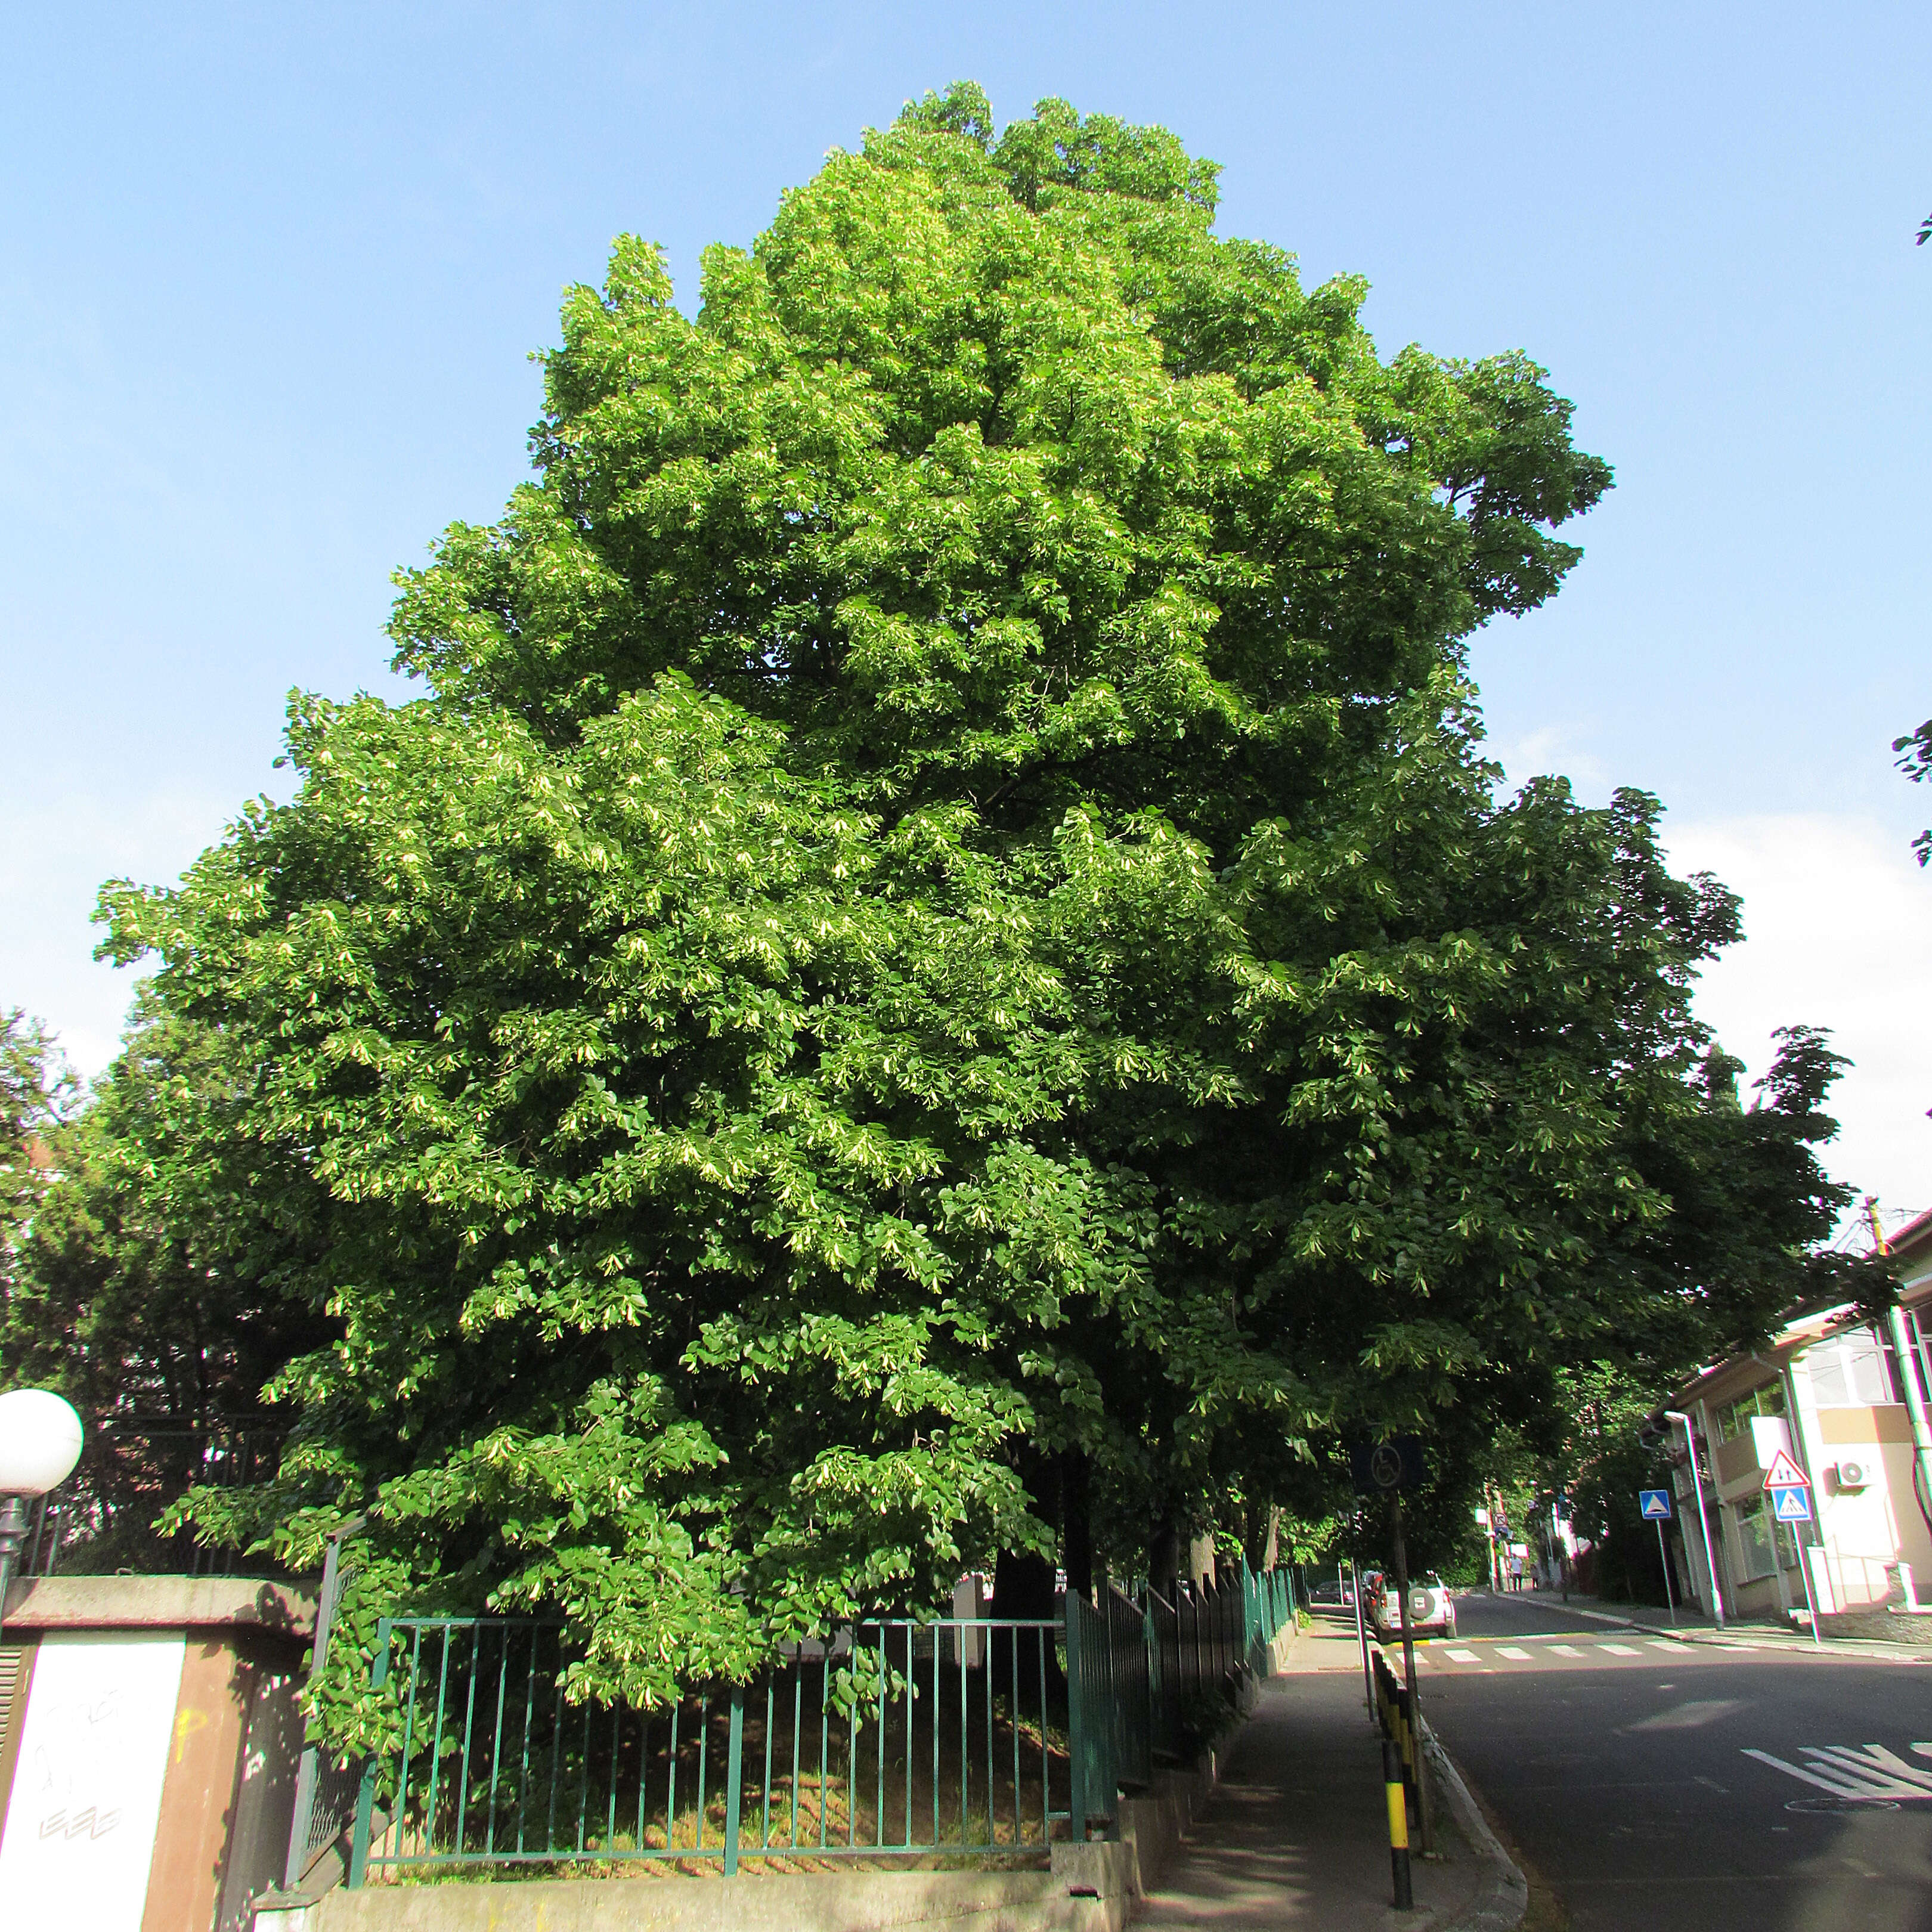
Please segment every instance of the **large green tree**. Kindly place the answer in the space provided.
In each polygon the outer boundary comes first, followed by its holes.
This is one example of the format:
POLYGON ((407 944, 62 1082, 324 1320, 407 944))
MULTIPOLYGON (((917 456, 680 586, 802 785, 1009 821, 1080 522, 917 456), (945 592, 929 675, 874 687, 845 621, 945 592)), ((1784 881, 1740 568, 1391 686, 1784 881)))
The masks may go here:
POLYGON ((1588 812, 1553 782, 1499 800, 1465 664, 1474 628, 1550 596, 1579 554, 1553 533, 1609 484, 1533 362, 1376 354, 1352 280, 1306 291, 1280 250, 1214 234, 1214 172, 1166 134, 1047 103, 998 135, 976 88, 922 103, 791 194, 752 250, 709 250, 698 314, 680 313, 656 250, 620 240, 604 286, 568 296, 528 483, 492 527, 453 526, 397 602, 398 662, 428 686, 412 706, 300 704, 290 727, 298 796, 253 813, 172 892, 111 894, 113 950, 158 956, 156 999, 235 1044, 242 1100, 221 1130, 286 1192, 305 1304, 338 1331, 276 1379, 291 1443, 274 1485, 188 1505, 205 1534, 266 1538, 297 1562, 350 1512, 364 1513, 364 1594, 562 1605, 590 1641, 585 1683, 658 1691, 678 1670, 743 1668, 772 1640, 882 1603, 922 1604, 992 1550, 1156 1568, 1220 1508, 1263 1522, 1343 1427, 1428 1424, 1461 1461, 1500 1418, 1549 1414, 1566 1364, 1759 1322, 1828 1208, 1802 1110, 1754 1142, 1688 1010, 1696 967, 1736 932, 1729 896, 1668 874, 1643 796, 1588 812))
MULTIPOLYGON (((570 296, 536 441, 539 476, 492 529, 454 528, 398 602, 398 658, 457 706, 512 708, 556 742, 666 666, 785 726, 787 764, 886 817, 937 800, 972 813, 970 838, 1035 902, 1069 897, 1069 868, 1098 868, 1090 911, 1049 954, 1119 1039, 1113 1091, 1089 1094, 1078 1138, 1130 1196, 1151 1186, 1170 1251, 1057 1382, 1126 1393, 1111 1448, 1185 1509, 1222 1406, 1199 1409, 1203 1384, 1265 1401, 1292 1427, 1282 1353, 1253 1360, 1215 1311, 1232 1314, 1227 1254, 1244 1239, 1174 1167, 1216 1168, 1224 1137, 1258 1149, 1269 1195, 1288 1088, 1327 1068, 1264 1036, 1287 1001, 1326 1004, 1288 1023, 1349 1057, 1350 1006, 1379 986, 1445 1006, 1484 962, 1438 944, 1460 920, 1436 867, 1481 860, 1424 848, 1432 826, 1459 848, 1488 802, 1461 681, 1463 640, 1485 618, 1540 602, 1578 555, 1550 533, 1607 486, 1606 466, 1571 448, 1568 409, 1520 355, 1468 365, 1411 350, 1384 365, 1359 322, 1359 280, 1305 292, 1287 255, 1212 234, 1215 172, 1166 134, 1048 103, 994 140, 984 98, 963 86, 916 107, 792 195, 753 251, 710 250, 696 320, 680 313, 655 250, 620 241, 604 288, 570 296), (1403 867, 1421 880, 1420 905, 1402 904, 1403 867)), ((1054 1450, 1097 1426, 1092 1402, 1047 1428, 1054 1450)), ((1294 1156, 1318 1190, 1328 1155, 1307 1137, 1294 1156)), ((1363 1333, 1350 1310, 1345 1372, 1363 1333)), ((1302 1202, 1262 1210, 1292 1226, 1302 1202)))
POLYGON ((1031 1144, 1094 1050, 1027 945, 1028 917, 937 809, 881 827, 783 771, 774 729, 668 675, 553 748, 514 716, 374 704, 304 706, 290 736, 303 785, 292 806, 260 810, 170 894, 124 898, 116 944, 161 954, 156 996, 254 1045, 251 1086, 226 1131, 255 1165, 293 1168, 309 1304, 340 1324, 332 1345, 290 1362, 274 1391, 298 1421, 276 1484, 196 1498, 202 1525, 304 1559, 350 1509, 373 1510, 361 1592, 562 1605, 592 1638, 591 1672, 651 1695, 681 1670, 742 1670, 766 1646, 886 1603, 931 1602, 969 1558, 1039 1537, 1003 1445, 1030 1426, 1012 1333, 1054 1328, 1058 1300, 1107 1265, 1108 1232, 1084 1210, 1084 1168, 1031 1144))

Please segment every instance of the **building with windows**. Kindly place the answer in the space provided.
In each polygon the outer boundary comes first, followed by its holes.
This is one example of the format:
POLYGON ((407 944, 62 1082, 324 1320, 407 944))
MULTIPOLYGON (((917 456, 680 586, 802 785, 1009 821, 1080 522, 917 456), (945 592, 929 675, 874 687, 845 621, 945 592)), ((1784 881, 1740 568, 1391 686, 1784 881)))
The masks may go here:
POLYGON ((1674 1424, 1676 1573, 1708 1612, 1712 1595, 1698 1511, 1699 1489, 1727 1614, 1779 1616, 1805 1608, 1807 1572, 1820 1612, 1828 1614, 1910 1601, 1922 1588, 1932 1597, 1932 1439, 1926 1417, 1932 1398, 1932 1212, 1912 1221, 1890 1244, 1891 1261, 1900 1280, 1900 1307, 1894 1318, 1874 1328, 1844 1306, 1792 1321, 1766 1349, 1714 1366, 1672 1398, 1670 1407, 1691 1415, 1700 1441, 1696 1464, 1684 1455, 1682 1424, 1674 1424), (1765 1473, 1781 1448, 1810 1483, 1814 1520, 1806 1526, 1774 1523, 1764 1486, 1765 1473))

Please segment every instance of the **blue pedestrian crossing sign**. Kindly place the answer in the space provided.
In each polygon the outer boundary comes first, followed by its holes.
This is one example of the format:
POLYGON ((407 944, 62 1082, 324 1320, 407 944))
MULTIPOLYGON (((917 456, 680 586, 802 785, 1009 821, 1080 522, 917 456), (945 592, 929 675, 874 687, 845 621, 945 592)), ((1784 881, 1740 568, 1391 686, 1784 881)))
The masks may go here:
POLYGON ((1777 1449, 1763 1478, 1763 1489, 1771 1499, 1772 1516, 1774 1522, 1796 1523, 1811 1522, 1813 1516, 1810 1484, 1786 1450, 1777 1449))
POLYGON ((1643 1520, 1668 1520, 1672 1519, 1673 1512, 1671 1498, 1668 1491, 1661 1488, 1640 1490, 1639 1496, 1640 1516, 1643 1520))

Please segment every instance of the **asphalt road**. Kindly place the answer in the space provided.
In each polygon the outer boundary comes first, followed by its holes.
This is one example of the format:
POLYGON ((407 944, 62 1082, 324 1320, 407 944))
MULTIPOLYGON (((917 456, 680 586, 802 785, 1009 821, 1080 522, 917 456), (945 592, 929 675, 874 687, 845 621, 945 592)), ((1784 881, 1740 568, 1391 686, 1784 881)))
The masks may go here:
POLYGON ((1670 1644, 1565 1610, 1552 1595, 1461 1598, 1457 1639, 1427 1645, 1418 1672, 1424 1712, 1538 1876, 1564 1903, 1575 1932, 1932 1932, 1932 1664, 1848 1658, 1783 1646, 1670 1644))

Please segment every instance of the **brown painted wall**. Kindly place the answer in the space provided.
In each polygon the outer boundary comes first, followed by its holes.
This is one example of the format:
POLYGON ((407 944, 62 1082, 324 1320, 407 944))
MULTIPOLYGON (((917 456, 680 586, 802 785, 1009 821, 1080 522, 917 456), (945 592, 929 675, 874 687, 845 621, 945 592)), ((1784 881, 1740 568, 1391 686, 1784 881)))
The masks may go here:
POLYGON ((290 1647, 232 1629, 190 1633, 141 1932, 247 1932, 251 1900, 278 1882, 286 1853, 302 1726, 295 1700, 301 1680, 290 1647))
POLYGON ((224 1874, 225 1845, 244 1740, 250 1667, 235 1655, 224 1631, 189 1632, 141 1932, 212 1932, 224 1874))
POLYGON ((1817 1412, 1820 1438, 1826 1444, 1866 1444, 1912 1442, 1909 1412, 1902 1403, 1883 1406, 1821 1408, 1817 1412))

